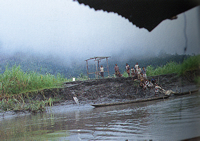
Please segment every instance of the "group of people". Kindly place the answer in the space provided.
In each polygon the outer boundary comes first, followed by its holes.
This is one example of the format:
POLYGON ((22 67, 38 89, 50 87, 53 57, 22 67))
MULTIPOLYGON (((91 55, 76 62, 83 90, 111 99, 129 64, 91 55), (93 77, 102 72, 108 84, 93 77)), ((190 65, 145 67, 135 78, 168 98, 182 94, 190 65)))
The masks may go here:
MULTIPOLYGON (((127 73, 129 77, 131 76, 133 78, 139 79, 143 78, 147 78, 146 73, 146 69, 144 67, 141 69, 138 64, 137 62, 134 67, 134 68, 132 67, 131 69, 130 66, 128 64, 127 62, 125 68, 127 73)), ((119 77, 123 76, 122 75, 119 70, 119 68, 117 64, 116 63, 114 68, 115 72, 115 76, 119 77)), ((104 69, 102 65, 101 64, 100 71, 100 75, 103 79, 104 77, 104 69)))
POLYGON ((142 79, 140 80, 140 84, 139 84, 142 89, 143 87, 143 90, 146 90, 147 88, 150 89, 155 88, 155 96, 159 96, 158 95, 160 88, 161 90, 163 89, 159 86, 158 85, 156 82, 156 80, 153 76, 153 78, 148 80, 149 79, 142 79))
POLYGON ((129 77, 132 76, 130 77, 138 79, 145 78, 146 79, 147 78, 146 73, 146 69, 144 67, 141 69, 138 64, 137 62, 135 65, 135 66, 130 68, 129 64, 127 62, 125 68, 127 73, 129 77))
POLYGON ((141 79, 140 83, 140 87, 144 89, 142 90, 146 90, 148 87, 150 89, 155 88, 155 96, 157 96, 159 92, 160 89, 163 89, 159 86, 158 85, 156 82, 156 80, 153 76, 153 78, 148 80, 149 79, 141 79))
MULTIPOLYGON (((135 66, 130 68, 130 66, 127 62, 125 68, 127 73, 129 77, 132 76, 130 77, 138 79, 145 78, 146 79, 147 78, 146 73, 146 69, 144 67, 141 69, 138 64, 137 62, 135 65, 135 66)), ((115 76, 119 77, 123 76, 122 75, 119 70, 119 68, 117 64, 116 63, 114 68, 115 72, 115 76)))
MULTIPOLYGON (((142 70, 137 63, 134 65, 135 66, 130 68, 130 67, 128 63, 127 62, 125 68, 127 73, 129 77, 132 77, 132 79, 139 79, 140 81, 140 87, 142 87, 144 91, 145 90, 148 88, 155 88, 155 95, 158 95, 159 89, 160 88, 156 83, 156 79, 154 77, 150 80, 149 78, 149 80, 147 79, 146 70, 143 66, 142 70)), ((115 72, 115 76, 119 77, 123 76, 122 75, 119 70, 119 68, 117 64, 116 63, 114 68, 115 72)), ((100 69, 100 73, 101 77, 105 78, 104 77, 104 69, 102 65, 101 65, 100 69)))
MULTIPOLYGON (((148 88, 154 88, 155 86, 155 95, 158 95, 159 89, 158 90, 158 85, 156 83, 156 79, 154 77, 150 80, 149 78, 149 80, 147 79, 146 70, 144 67, 141 69, 138 64, 137 62, 134 66, 135 67, 131 67, 130 69, 130 66, 127 62, 125 68, 127 73, 129 77, 132 77, 132 79, 139 79, 140 81, 140 87, 142 87, 144 91, 145 90, 148 88)), ((115 75, 119 77, 121 77, 122 76, 119 70, 119 68, 116 63, 114 68, 115 72, 115 75)))

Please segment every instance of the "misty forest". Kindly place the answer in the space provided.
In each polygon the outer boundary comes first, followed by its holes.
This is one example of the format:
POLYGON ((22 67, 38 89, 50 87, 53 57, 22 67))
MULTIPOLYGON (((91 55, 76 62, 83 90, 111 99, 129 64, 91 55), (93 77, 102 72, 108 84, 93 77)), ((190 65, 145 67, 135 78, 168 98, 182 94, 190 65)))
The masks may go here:
MULTIPOLYGON (((11 68, 15 65, 20 67, 24 72, 36 72, 39 74, 44 74, 42 75, 48 74, 55 75, 59 74, 68 79, 70 79, 73 77, 82 77, 87 75, 86 65, 86 61, 84 60, 69 60, 70 64, 65 62, 67 62, 67 60, 61 60, 61 59, 50 56, 45 56, 47 57, 31 54, 20 53, 16 53, 12 55, 11 56, 2 54, 0 56, 0 72, 2 73, 5 71, 6 67, 11 68)), ((161 52, 161 53, 154 57, 144 58, 145 59, 136 57, 138 58, 133 57, 128 59, 122 59, 116 56, 112 56, 108 59, 109 69, 111 77, 114 75, 114 68, 115 64, 118 64, 121 73, 125 72, 125 64, 127 63, 132 67, 138 62, 139 66, 147 68, 146 67, 150 66, 154 68, 161 67, 165 65, 170 62, 181 63, 191 55, 187 55, 169 54, 161 52)), ((91 60, 89 66, 89 71, 91 72, 95 72, 95 64, 94 60, 91 60)), ((107 65, 105 60, 101 60, 103 61, 99 64, 104 66, 105 70, 107 65)), ((90 75, 89 77, 94 79, 94 75, 90 75)))

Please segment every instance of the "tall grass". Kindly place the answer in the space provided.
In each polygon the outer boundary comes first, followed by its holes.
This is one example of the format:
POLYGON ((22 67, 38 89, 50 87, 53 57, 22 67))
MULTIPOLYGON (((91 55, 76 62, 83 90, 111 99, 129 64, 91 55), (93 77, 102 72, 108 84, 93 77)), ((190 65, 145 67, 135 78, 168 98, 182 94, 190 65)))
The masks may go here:
POLYGON ((181 66, 181 69, 179 73, 181 74, 185 74, 185 72, 190 71, 196 70, 200 69, 200 55, 195 55, 197 56, 193 56, 188 58, 184 60, 181 66))
POLYGON ((58 84, 65 81, 66 79, 59 74, 58 74, 56 78, 54 75, 48 74, 45 75, 39 74, 35 72, 23 72, 19 65, 18 67, 15 65, 10 69, 9 70, 7 65, 4 73, 2 74, 0 74, 0 90, 1 96, 3 96, 13 94, 18 94, 23 92, 37 89, 54 87, 58 84))
POLYGON ((181 69, 181 64, 179 64, 175 62, 170 62, 165 65, 161 67, 158 67, 154 69, 152 66, 148 66, 146 69, 147 73, 147 77, 148 76, 163 75, 164 74, 179 73, 181 69))
POLYGON ((174 62, 170 62, 165 65, 164 66, 155 68, 155 69, 151 66, 149 66, 146 68, 147 72, 147 76, 151 76, 167 74, 176 73, 180 75, 184 75, 185 73, 185 72, 189 71, 196 70, 200 69, 200 55, 196 55, 198 56, 192 56, 184 60, 182 64, 174 62))

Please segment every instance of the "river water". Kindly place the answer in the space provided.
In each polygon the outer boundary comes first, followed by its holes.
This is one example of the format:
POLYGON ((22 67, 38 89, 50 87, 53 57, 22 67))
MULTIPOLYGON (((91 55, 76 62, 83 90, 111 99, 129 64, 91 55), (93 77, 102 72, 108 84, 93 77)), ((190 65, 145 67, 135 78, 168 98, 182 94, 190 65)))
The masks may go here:
POLYGON ((170 98, 166 100, 153 101, 149 102, 124 105, 98 108, 94 108, 89 105, 65 105, 65 104, 58 106, 48 107, 46 113, 32 114, 20 114, 1 116, 0 121, 0 140, 27 140, 64 141, 84 141, 93 140, 125 141, 126 140, 131 141, 140 140, 167 141, 180 140, 200 136, 200 92, 194 94, 170 98))

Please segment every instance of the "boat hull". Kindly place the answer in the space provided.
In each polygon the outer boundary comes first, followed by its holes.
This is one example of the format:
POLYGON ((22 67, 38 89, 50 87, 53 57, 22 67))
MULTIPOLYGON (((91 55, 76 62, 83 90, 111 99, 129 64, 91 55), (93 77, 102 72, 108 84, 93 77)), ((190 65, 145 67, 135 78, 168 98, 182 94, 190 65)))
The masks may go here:
POLYGON ((139 100, 135 100, 123 102, 108 103, 98 104, 92 104, 92 106, 97 107, 103 107, 108 106, 121 105, 135 103, 144 102, 156 100, 165 99, 169 97, 170 96, 161 96, 159 97, 150 98, 139 100))

